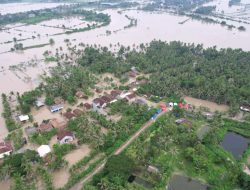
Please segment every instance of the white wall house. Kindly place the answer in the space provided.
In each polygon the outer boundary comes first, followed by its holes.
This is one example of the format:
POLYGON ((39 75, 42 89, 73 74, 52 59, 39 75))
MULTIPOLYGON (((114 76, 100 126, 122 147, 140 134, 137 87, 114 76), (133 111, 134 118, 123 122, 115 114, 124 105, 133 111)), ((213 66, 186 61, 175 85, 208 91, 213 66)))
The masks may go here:
POLYGON ((75 137, 73 133, 69 131, 62 131, 58 133, 57 138, 58 142, 61 144, 65 144, 71 142, 75 139, 75 137))

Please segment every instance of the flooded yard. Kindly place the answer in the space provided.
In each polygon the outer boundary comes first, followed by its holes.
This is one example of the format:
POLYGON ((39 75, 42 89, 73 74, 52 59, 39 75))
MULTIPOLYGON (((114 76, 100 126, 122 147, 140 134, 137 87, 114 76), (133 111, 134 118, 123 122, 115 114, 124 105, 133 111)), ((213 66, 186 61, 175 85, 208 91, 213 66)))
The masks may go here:
POLYGON ((204 184, 197 180, 191 179, 191 178, 180 175, 174 175, 171 179, 168 185, 167 190, 207 190, 208 186, 204 184))
MULTIPOLYGON (((2 43, 8 41, 13 41, 14 36, 18 39, 27 39, 20 42, 26 47, 48 43, 50 38, 54 38, 55 45, 47 45, 42 47, 29 49, 22 51, 4 53, 0 54, 0 88, 2 93, 8 93, 12 91, 22 93, 25 91, 33 89, 41 82, 39 75, 48 72, 48 68, 56 65, 56 63, 48 64, 42 61, 35 67, 30 67, 25 70, 10 70, 9 67, 15 65, 15 66, 31 60, 40 60, 44 59, 43 54, 46 50, 51 51, 54 55, 56 50, 62 48, 64 54, 68 49, 67 45, 63 40, 70 39, 71 46, 77 45, 81 42, 85 44, 110 47, 112 43, 112 48, 115 52, 121 47, 116 44, 135 47, 141 43, 148 43, 154 39, 168 41, 179 40, 188 43, 203 43, 205 47, 213 46, 215 45, 220 48, 224 48, 228 47, 235 48, 241 48, 245 50, 250 50, 249 42, 250 36, 250 26, 246 24, 246 32, 240 32, 236 29, 231 31, 219 25, 203 23, 199 21, 191 19, 184 24, 178 24, 189 17, 175 15, 164 12, 148 12, 133 10, 124 10, 121 15, 118 11, 122 9, 109 9, 101 12, 111 15, 111 23, 107 26, 84 32, 74 33, 70 35, 64 34, 63 35, 49 36, 62 31, 62 24, 65 23, 65 27, 77 27, 88 24, 87 22, 79 20, 79 18, 63 19, 54 19, 33 25, 21 26, 4 31, 0 31, 0 52, 7 52, 14 46, 13 42, 2 43), (124 29, 130 22, 124 15, 137 19, 137 26, 128 29, 124 29), (108 30, 111 34, 107 35, 108 30), (49 26, 41 26, 45 24, 49 26)), ((60 5, 51 3, 17 3, 13 4, 4 4, 0 9, 1 14, 11 13, 53 7, 60 5)), ((227 111, 229 107, 213 103, 188 97, 187 101, 197 106, 202 106, 207 107, 212 111, 227 111)), ((6 136, 6 131, 2 117, 0 120, 0 138, 6 136)), ((44 112, 43 115, 36 114, 35 119, 40 121, 51 117, 44 112)), ((0 113, 2 109, 0 104, 0 113)))
POLYGON ((58 170, 56 170, 56 171, 52 173, 53 183, 54 187, 59 188, 64 186, 67 182, 70 176, 70 175, 67 169, 66 168, 62 168, 58 170))
POLYGON ((5 190, 10 190, 11 182, 10 180, 3 180, 5 181, 0 181, 0 189, 5 190))
POLYGON ((227 132, 227 133, 224 138, 221 144, 222 147, 227 151, 231 152, 233 156, 237 159, 241 158, 241 157, 245 151, 248 147, 249 142, 250 144, 250 139, 244 137, 236 133, 232 132, 227 132))
POLYGON ((88 145, 82 145, 75 150, 71 152, 64 157, 67 162, 68 160, 69 166, 70 167, 80 160, 86 156, 88 156, 91 150, 88 145))
POLYGON ((203 107, 207 108, 212 112, 218 111, 221 112, 225 112, 229 110, 229 107, 226 105, 220 105, 216 103, 210 101, 204 100, 199 99, 186 96, 185 98, 184 96, 184 100, 188 103, 195 106, 196 107, 203 107))

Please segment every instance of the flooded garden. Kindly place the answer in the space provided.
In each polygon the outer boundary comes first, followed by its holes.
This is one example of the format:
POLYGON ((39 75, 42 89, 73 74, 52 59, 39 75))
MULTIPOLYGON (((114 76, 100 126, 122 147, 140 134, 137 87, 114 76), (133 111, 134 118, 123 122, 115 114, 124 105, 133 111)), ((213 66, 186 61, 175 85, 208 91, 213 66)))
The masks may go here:
POLYGON ((179 175, 174 175, 171 179, 167 187, 167 190, 207 190, 208 188, 208 186, 204 184, 199 181, 185 176, 179 175))
POLYGON ((221 141, 221 145, 225 150, 230 152, 236 159, 240 159, 245 151, 246 151, 250 142, 250 139, 238 134, 234 132, 227 132, 222 142, 221 141))

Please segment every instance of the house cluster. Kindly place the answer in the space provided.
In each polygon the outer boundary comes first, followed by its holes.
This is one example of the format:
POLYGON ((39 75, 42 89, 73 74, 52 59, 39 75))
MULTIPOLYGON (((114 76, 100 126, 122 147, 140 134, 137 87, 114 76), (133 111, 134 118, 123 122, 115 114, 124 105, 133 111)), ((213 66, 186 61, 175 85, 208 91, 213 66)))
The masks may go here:
MULTIPOLYGON (((60 130, 62 131, 59 131, 57 135, 57 139, 59 144, 64 144, 73 142, 75 138, 75 136, 72 132, 64 130, 60 130)), ((36 149, 38 150, 37 151, 40 157, 47 157, 45 156, 51 152, 51 149, 49 145, 42 145, 36 149)))
POLYGON ((93 100, 92 105, 94 111, 99 111, 99 112, 103 109, 109 104, 111 104, 119 100, 124 100, 130 102, 134 100, 135 100, 136 96, 134 92, 128 91, 127 91, 114 90, 110 92, 110 94, 107 93, 100 97, 93 100))

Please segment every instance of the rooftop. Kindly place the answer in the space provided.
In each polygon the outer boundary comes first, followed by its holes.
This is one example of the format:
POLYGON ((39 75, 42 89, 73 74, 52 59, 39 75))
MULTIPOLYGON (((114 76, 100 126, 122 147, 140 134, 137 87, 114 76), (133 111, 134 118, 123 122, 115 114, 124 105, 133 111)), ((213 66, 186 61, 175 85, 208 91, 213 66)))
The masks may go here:
POLYGON ((62 140, 64 137, 69 136, 73 137, 74 136, 72 132, 68 131, 61 131, 57 134, 57 138, 58 140, 62 140))
POLYGON ((0 154, 14 150, 13 149, 10 141, 3 141, 5 142, 0 142, 0 154))

